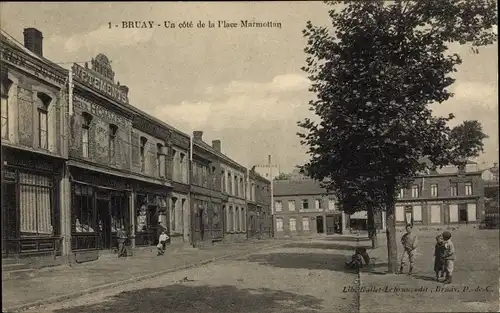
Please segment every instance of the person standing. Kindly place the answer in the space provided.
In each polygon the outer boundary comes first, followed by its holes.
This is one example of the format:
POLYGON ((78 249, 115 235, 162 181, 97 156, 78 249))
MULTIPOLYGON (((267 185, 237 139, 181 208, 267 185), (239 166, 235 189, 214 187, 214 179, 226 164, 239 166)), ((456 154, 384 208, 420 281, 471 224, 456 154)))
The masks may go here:
POLYGON ((446 275, 445 279, 442 283, 448 284, 452 283, 452 277, 454 269, 455 254, 455 250, 453 242, 451 240, 451 233, 448 231, 444 231, 442 235, 443 237, 445 250, 444 255, 444 259, 445 275, 446 275))
POLYGON ((126 257, 127 255, 127 253, 125 247, 125 242, 127 238, 127 235, 124 229, 124 227, 122 224, 119 229, 117 231, 118 252, 118 257, 126 257))
POLYGON ((445 266, 444 268, 445 247, 443 237, 441 234, 436 237, 436 241, 434 253, 435 260, 434 261, 434 270, 436 274, 436 281, 439 281, 441 277, 443 277, 445 273, 444 272, 445 266))
POLYGON ((404 250, 402 255, 400 269, 399 273, 402 274, 404 269, 405 261, 405 257, 407 257, 409 261, 409 270, 408 275, 412 275, 413 270, 414 266, 416 247, 417 249, 418 243, 417 237, 412 231, 412 225, 407 223, 406 228, 406 233, 402 236, 401 241, 404 250))

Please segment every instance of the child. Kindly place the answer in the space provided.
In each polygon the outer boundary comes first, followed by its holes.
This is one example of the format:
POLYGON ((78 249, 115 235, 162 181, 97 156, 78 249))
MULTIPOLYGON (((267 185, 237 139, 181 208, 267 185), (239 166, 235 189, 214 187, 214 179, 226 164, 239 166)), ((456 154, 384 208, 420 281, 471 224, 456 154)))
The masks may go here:
POLYGON ((444 263, 445 249, 443 237, 441 234, 436 237, 436 242, 434 254, 435 259, 434 262, 434 270, 436 274, 436 281, 437 281, 441 280, 439 279, 444 276, 444 263))
POLYGON ((363 262, 364 260, 365 264, 369 264, 370 260, 365 248, 355 248, 355 253, 352 257, 350 262, 346 262, 345 265, 348 268, 355 269, 359 269, 363 267, 363 262))
POLYGON ((402 236, 401 241, 404 249, 403 254, 401 260, 400 271, 399 271, 401 275, 403 272, 405 261, 405 256, 407 255, 409 262, 409 270, 408 275, 412 275, 416 249, 417 247, 417 236, 412 233, 412 225, 408 224, 406 227, 406 233, 402 236))
POLYGON ((158 252, 157 256, 163 255, 165 251, 166 246, 166 242, 169 238, 165 231, 162 231, 159 237, 159 242, 157 246, 158 250, 158 252))
POLYGON ((451 233, 448 231, 444 231, 442 235, 443 236, 444 244, 444 261, 445 273, 446 277, 444 281, 442 281, 446 284, 448 284, 452 283, 452 276, 454 268, 455 254, 455 249, 453 244, 451 240, 451 233))

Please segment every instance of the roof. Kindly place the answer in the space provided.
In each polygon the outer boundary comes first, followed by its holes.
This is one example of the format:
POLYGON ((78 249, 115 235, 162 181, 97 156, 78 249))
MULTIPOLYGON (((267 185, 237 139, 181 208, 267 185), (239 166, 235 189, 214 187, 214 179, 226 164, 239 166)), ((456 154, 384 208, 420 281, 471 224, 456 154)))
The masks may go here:
POLYGON ((208 151, 217 156, 223 160, 234 166, 239 167, 241 170, 246 171, 246 167, 240 164, 228 157, 224 154, 216 150, 210 145, 206 143, 202 140, 197 140, 193 138, 193 143, 208 151))
POLYGON ((280 196, 303 195, 312 195, 327 194, 326 189, 321 187, 319 182, 315 180, 309 179, 307 180, 275 180, 273 184, 273 192, 274 196, 280 196))
POLYGON ((255 170, 255 166, 253 166, 249 173, 250 178, 255 179, 257 179, 267 184, 270 184, 270 180, 264 177, 257 172, 255 170))

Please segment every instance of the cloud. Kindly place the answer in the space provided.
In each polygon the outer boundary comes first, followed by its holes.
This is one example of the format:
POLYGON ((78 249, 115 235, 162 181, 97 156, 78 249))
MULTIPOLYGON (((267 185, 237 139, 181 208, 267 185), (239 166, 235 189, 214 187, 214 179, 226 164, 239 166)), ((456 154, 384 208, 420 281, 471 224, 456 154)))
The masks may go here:
POLYGON ((496 85, 484 83, 484 82, 465 81, 463 82, 458 82, 453 85, 451 91, 455 94, 453 98, 461 101, 465 100, 472 101, 476 101, 480 104, 495 105, 495 102, 496 101, 491 101, 485 102, 484 99, 495 99, 498 92, 498 89, 496 85))
POLYGON ((232 81, 227 84, 219 86, 208 86, 205 90, 206 95, 219 95, 224 94, 228 95, 235 94, 255 94, 264 95, 274 93, 291 92, 296 91, 307 90, 311 82, 306 77, 295 74, 276 75, 271 81, 266 83, 247 81, 232 81))
POLYGON ((48 39, 51 46, 59 47, 63 47, 66 53, 73 53, 78 51, 83 48, 99 45, 100 46, 121 47, 132 46, 147 42, 153 37, 153 29, 130 29, 114 28, 110 29, 108 25, 106 25, 87 33, 81 33, 73 35, 69 37, 61 36, 53 36, 48 39))

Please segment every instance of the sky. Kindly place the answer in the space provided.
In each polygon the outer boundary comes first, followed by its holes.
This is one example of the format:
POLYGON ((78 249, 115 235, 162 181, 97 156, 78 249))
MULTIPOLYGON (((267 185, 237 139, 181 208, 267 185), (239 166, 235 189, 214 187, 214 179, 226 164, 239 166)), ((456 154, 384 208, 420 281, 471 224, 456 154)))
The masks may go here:
MULTIPOLYGON (((203 130, 203 139, 208 143, 218 139, 222 141, 222 152, 244 166, 267 163, 268 155, 272 155, 273 161, 284 172, 291 172, 296 165, 304 164, 308 157, 297 136, 297 121, 312 116, 307 102, 314 97, 308 90, 310 82, 301 68, 305 63, 303 28, 309 19, 316 25, 329 26, 328 7, 320 1, 305 2, 185 2, 132 2, 128 3, 110 2, 97 3, 2 2, 0 13, 1 28, 23 43, 23 28, 34 27, 42 31, 44 38, 44 56, 57 63, 88 62, 99 53, 103 53, 111 60, 116 80, 130 88, 129 95, 130 103, 188 134, 196 130, 203 130), (281 22, 281 28, 196 28, 198 21, 205 23, 223 21, 238 23, 242 20, 281 22), (193 28, 181 28, 125 29, 108 25, 121 25, 123 21, 154 21, 155 24, 193 22, 193 28)), ((451 100, 432 107, 436 115, 456 114, 452 126, 466 119, 478 119, 489 137, 485 142, 485 153, 477 160, 485 166, 498 162, 498 105, 497 44, 480 49, 480 55, 474 55, 467 46, 453 46, 452 50, 462 56, 463 62, 455 76, 457 80, 451 88, 455 95, 451 100)))

